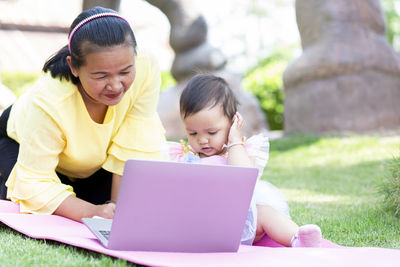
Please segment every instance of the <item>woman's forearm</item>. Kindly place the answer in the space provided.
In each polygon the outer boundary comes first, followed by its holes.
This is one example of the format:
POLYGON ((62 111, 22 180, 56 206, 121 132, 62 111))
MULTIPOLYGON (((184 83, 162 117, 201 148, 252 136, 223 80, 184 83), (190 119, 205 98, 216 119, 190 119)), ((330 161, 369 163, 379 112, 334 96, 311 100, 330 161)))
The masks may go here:
POLYGON ((116 204, 112 203, 100 205, 95 205, 74 196, 69 196, 60 204, 53 214, 61 216, 77 221, 81 222, 83 218, 90 218, 94 216, 97 216, 110 219, 114 217, 115 205, 116 204))
POLYGON ((99 216, 105 218, 113 218, 115 209, 115 204, 117 199, 122 176, 117 174, 113 174, 112 179, 111 194, 111 198, 110 200, 115 203, 110 203, 101 205, 95 205, 74 196, 70 196, 65 199, 59 206, 55 211, 54 214, 68 218, 77 221, 81 222, 83 218, 90 218, 94 216, 99 216))
POLYGON ((116 202, 118 197, 119 190, 122 177, 122 176, 117 174, 113 174, 112 176, 112 180, 111 197, 111 201, 116 202))
POLYGON ((63 201, 55 211, 54 214, 57 215, 69 218, 70 219, 77 221, 81 221, 82 218, 87 217, 92 217, 96 215, 96 205, 90 203, 74 196, 69 196, 63 201))

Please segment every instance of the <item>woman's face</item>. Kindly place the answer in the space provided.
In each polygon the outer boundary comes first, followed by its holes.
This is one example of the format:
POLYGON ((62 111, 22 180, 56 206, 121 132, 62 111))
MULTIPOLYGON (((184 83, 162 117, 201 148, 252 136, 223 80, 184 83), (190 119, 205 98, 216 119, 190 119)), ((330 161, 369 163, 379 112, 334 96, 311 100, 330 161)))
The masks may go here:
POLYGON ((78 69, 72 67, 70 60, 70 56, 67 60, 70 66, 72 73, 75 77, 79 77, 80 83, 78 86, 84 100, 88 100, 92 102, 109 106, 115 105, 119 103, 127 90, 129 89, 135 79, 136 73, 134 47, 123 44, 109 47, 87 54, 85 60, 85 64, 78 69))

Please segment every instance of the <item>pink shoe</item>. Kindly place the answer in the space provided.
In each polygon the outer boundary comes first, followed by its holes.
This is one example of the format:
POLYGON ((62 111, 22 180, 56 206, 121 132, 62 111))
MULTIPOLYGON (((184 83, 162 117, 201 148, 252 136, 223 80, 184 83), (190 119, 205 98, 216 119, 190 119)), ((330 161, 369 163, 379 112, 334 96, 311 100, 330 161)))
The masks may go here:
POLYGON ((304 225, 299 227, 298 233, 294 236, 291 242, 293 248, 294 247, 321 247, 321 242, 322 236, 320 227, 316 225, 312 224, 307 224, 309 225, 304 225))

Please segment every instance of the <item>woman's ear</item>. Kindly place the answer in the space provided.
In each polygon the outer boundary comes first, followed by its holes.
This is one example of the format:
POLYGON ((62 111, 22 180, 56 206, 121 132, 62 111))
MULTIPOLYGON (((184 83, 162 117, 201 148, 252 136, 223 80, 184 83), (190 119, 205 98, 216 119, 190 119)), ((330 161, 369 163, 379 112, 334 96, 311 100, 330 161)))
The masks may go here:
POLYGON ((77 78, 79 77, 79 75, 77 71, 73 66, 71 62, 71 56, 67 56, 66 59, 72 74, 77 78))

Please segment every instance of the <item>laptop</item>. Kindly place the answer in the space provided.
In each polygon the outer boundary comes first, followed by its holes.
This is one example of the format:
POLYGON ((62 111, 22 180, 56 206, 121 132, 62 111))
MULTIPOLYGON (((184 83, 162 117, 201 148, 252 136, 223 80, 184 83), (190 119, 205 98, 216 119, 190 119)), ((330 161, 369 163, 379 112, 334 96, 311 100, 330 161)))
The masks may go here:
POLYGON ((219 165, 200 164, 145 160, 128 159, 125 166, 113 219, 93 218, 83 218, 83 222, 94 234, 106 248, 117 250, 170 252, 237 252, 255 185, 258 171, 254 168, 219 165))

